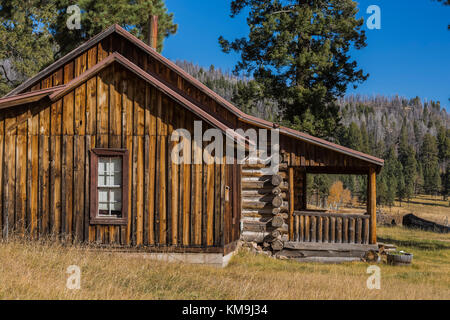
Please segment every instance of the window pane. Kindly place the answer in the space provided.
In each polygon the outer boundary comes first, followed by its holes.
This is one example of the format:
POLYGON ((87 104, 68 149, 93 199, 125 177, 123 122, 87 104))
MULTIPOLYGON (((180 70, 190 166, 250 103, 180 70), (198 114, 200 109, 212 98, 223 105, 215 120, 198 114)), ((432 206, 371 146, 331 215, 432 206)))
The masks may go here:
POLYGON ((117 202, 115 203, 111 203, 111 210, 114 211, 120 211, 122 210, 122 206, 121 202, 117 202))
POLYGON ((103 216, 120 216, 122 209, 122 157, 98 157, 98 206, 99 214, 103 216))
POLYGON ((98 180, 98 186, 107 186, 108 184, 107 176, 100 172, 99 171, 98 180))
POLYGON ((110 167, 111 173, 116 172, 121 172, 122 170, 122 159, 117 157, 113 158, 111 158, 110 167))
POLYGON ((109 160, 106 158, 100 157, 98 160, 98 171, 101 172, 105 172, 106 170, 106 162, 109 160))
POLYGON ((98 186, 121 186, 122 182, 122 159, 118 157, 100 157, 98 167, 98 186))
POLYGON ((108 189, 99 189, 99 202, 109 202, 108 191, 108 189))
POLYGON ((121 198, 122 190, 119 188, 115 188, 110 190, 110 202, 113 203, 117 202, 121 202, 121 198))
POLYGON ((99 203, 99 210, 104 210, 108 211, 109 210, 108 205, 108 203, 100 202, 99 203))
POLYGON ((111 180, 112 185, 117 186, 121 186, 122 184, 122 173, 120 172, 115 172, 113 177, 111 177, 112 182, 111 180))
POLYGON ((101 186, 106 186, 108 185, 107 176, 107 170, 106 170, 109 160, 108 158, 104 158, 100 157, 98 163, 98 185, 101 186))

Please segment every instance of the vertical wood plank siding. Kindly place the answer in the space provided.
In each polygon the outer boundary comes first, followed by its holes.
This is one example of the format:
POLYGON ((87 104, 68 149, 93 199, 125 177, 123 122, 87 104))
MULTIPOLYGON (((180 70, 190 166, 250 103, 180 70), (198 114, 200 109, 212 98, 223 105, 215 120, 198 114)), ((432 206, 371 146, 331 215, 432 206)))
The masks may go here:
MULTIPOLYGON (((170 160, 172 150, 176 144, 170 138, 172 132, 178 128, 186 128, 194 136, 193 123, 200 119, 151 86, 137 79, 134 75, 117 66, 112 65, 53 104, 27 105, 0 114, 0 189, 0 217, 1 237, 5 237, 14 232, 24 235, 30 233, 35 237, 57 236, 68 241, 91 242, 107 245, 206 247, 221 247, 232 239, 224 240, 223 219, 225 178, 233 168, 223 165, 174 165, 170 160), (125 148, 129 150, 130 162, 129 171, 129 220, 127 226, 91 225, 89 221, 90 200, 89 179, 89 150, 96 148, 125 148)), ((91 57, 105 55, 103 47, 99 47, 97 52, 89 52, 85 58, 78 59, 73 68, 75 74, 92 65, 91 57)), ((193 152, 202 155, 205 146, 193 144, 193 152)), ((203 122, 203 132, 210 127, 203 122)))
POLYGON ((238 124, 238 119, 233 113, 219 105, 219 103, 204 93, 175 72, 159 62, 127 40, 116 34, 112 34, 104 39, 100 42, 57 70, 51 75, 26 89, 23 91, 33 91, 68 83, 72 79, 89 69, 112 53, 118 52, 144 70, 156 75, 173 89, 180 93, 187 99, 196 103, 201 106, 204 110, 213 115, 218 119, 231 127, 236 127, 238 124))

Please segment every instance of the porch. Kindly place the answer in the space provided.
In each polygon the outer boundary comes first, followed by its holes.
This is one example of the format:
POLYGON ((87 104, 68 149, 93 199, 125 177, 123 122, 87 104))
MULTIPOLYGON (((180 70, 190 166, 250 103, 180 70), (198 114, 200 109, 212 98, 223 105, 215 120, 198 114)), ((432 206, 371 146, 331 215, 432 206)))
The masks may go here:
POLYGON ((378 250, 376 235, 376 168, 370 166, 363 168, 325 167, 327 166, 313 167, 293 166, 285 162, 280 167, 280 171, 275 175, 269 175, 263 165, 256 165, 244 164, 242 168, 242 199, 241 240, 257 243, 266 250, 271 250, 275 256, 282 256, 300 261, 311 262, 336 262, 359 261, 369 252, 378 250), (366 176, 367 182, 365 208, 358 213, 345 213, 338 211, 313 209, 307 207, 307 174, 355 175, 366 176))
POLYGON ((287 172, 289 196, 288 221, 288 238, 277 246, 275 256, 284 257, 302 262, 316 262, 333 263, 357 261, 366 258, 368 253, 378 251, 376 236, 376 170, 371 167, 364 169, 359 169, 320 167, 311 168, 290 166, 287 172), (307 207, 307 173, 322 174, 349 174, 363 175, 367 176, 366 203, 366 213, 345 213, 329 210, 312 210, 307 207))

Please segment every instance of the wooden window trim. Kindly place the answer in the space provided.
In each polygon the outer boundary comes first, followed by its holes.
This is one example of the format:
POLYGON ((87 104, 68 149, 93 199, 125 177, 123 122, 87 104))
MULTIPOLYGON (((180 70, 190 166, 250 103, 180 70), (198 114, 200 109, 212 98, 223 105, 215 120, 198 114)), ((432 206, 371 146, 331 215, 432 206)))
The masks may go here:
POLYGON ((112 149, 96 148, 90 150, 90 225, 127 225, 128 221, 128 203, 129 179, 128 175, 129 167, 129 152, 125 149, 112 149), (122 157, 122 213, 120 218, 104 217, 98 217, 98 161, 99 157, 122 157))

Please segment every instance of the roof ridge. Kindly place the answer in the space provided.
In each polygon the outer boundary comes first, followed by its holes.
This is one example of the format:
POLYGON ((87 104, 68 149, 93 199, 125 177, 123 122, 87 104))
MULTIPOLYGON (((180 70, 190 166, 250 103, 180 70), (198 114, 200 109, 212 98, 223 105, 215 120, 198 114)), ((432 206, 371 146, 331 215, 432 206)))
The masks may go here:
MULTIPOLYGON (((49 72, 56 66, 61 64, 75 56, 82 50, 89 47, 114 32, 119 34, 129 40, 162 63, 190 82, 204 93, 216 101, 231 112, 237 116, 239 120, 268 128, 273 128, 275 123, 253 116, 247 114, 238 108, 233 104, 218 94, 170 60, 166 58, 141 40, 116 23, 106 29, 85 42, 40 72, 34 77, 29 79, 6 95, 5 98, 10 96, 16 92, 21 90, 49 72)), ((327 148, 349 155, 354 156, 365 161, 374 162, 378 165, 383 165, 385 161, 371 155, 360 152, 305 133, 297 130, 285 127, 280 127, 280 132, 287 135, 327 148)), ((117 54, 130 61, 115 51, 112 55, 117 54)), ((145 71, 149 76, 154 77, 145 71)), ((85 73, 90 71, 88 69, 85 73)))

